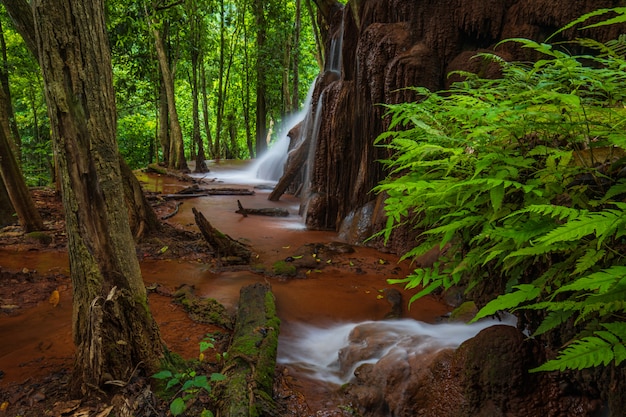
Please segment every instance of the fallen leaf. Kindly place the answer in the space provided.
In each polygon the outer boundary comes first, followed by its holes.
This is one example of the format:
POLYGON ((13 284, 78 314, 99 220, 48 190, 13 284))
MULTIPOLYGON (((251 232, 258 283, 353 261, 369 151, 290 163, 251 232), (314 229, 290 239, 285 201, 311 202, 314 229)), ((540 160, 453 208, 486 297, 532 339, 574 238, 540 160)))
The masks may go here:
POLYGON ((60 299, 60 295, 58 290, 53 290, 49 298, 49 303, 54 307, 56 307, 58 304, 60 299))

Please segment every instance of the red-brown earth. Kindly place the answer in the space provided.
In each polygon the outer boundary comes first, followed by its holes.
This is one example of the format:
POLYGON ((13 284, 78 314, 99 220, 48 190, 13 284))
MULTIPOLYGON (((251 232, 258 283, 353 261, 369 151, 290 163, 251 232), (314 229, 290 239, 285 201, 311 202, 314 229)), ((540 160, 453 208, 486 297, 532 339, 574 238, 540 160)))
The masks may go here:
MULTIPOLYGON (((329 253, 319 256, 318 267, 300 268, 297 277, 287 278, 269 273, 275 262, 305 254, 312 244, 338 242, 336 233, 328 231, 306 231, 298 214, 298 200, 286 195, 277 203, 267 201, 268 190, 256 189, 254 196, 209 196, 183 200, 179 213, 164 222, 178 229, 193 232, 182 236, 166 228, 160 236, 150 236, 138 244, 137 251, 146 285, 150 290, 150 306, 161 330, 162 337, 169 349, 187 359, 197 358, 200 341, 209 333, 226 330, 192 321, 171 295, 183 284, 193 285, 200 296, 215 298, 234 314, 241 286, 260 281, 269 282, 276 297, 277 310, 281 321, 281 336, 288 336, 296 324, 303 323, 320 325, 345 321, 380 320, 391 310, 382 290, 389 287, 386 280, 405 276, 411 267, 394 255, 356 246, 353 253, 329 253), (214 258, 197 232, 191 207, 198 209, 219 230, 249 245, 253 252, 252 266, 226 267, 214 258), (237 215, 237 199, 247 208, 279 207, 290 211, 289 218, 237 215)), ((71 332, 71 287, 61 204, 53 189, 36 189, 32 193, 46 222, 48 237, 26 237, 18 226, 0 230, 0 404, 5 407, 0 416, 87 415, 107 415, 107 404, 68 402, 65 386, 71 372, 74 351, 71 332), (55 289, 59 294, 58 304, 50 303, 49 299, 55 289)), ((340 416, 347 412, 340 396, 330 395, 328 389, 287 366, 278 366, 277 396, 290 415, 340 416)), ((137 175, 150 195, 171 194, 191 184, 160 175, 141 173, 137 175)), ((433 298, 424 298, 403 315, 431 323, 449 310, 445 303, 433 298)), ((218 163, 204 179, 203 187, 230 187, 234 185, 212 179, 216 172, 224 172, 232 168, 218 163)), ((159 217, 171 213, 177 200, 155 198, 154 207, 159 217)), ((159 415, 165 415, 167 404, 161 400, 150 404, 159 415)), ((404 294, 404 307, 410 294, 404 294)), ((248 183, 237 187, 253 188, 248 183)), ((227 346, 218 344, 218 350, 227 346)))

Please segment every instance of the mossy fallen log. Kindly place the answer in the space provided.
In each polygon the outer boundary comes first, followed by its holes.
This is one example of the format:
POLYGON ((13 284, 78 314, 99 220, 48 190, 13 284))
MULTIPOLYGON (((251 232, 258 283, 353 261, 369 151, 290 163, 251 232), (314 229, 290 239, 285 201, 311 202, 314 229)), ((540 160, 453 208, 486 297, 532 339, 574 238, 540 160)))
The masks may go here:
POLYGON ((280 321, 276 314, 274 295, 267 284, 255 283, 241 289, 235 328, 231 345, 228 350, 226 363, 222 372, 226 377, 225 381, 216 387, 216 396, 219 400, 217 417, 250 417, 277 416, 281 414, 273 398, 273 386, 275 373, 277 349, 280 321))
POLYGON ((273 207, 269 208, 244 208, 240 201, 241 200, 237 200, 238 206, 238 210, 235 211, 236 213, 241 214, 245 217, 249 215, 257 215, 275 217, 288 217, 289 213, 287 209, 273 207))
POLYGON ((209 221, 194 207, 192 211, 194 215, 196 223, 201 233, 209 246, 216 256, 231 264, 243 264, 250 261, 252 254, 248 247, 213 227, 209 221))

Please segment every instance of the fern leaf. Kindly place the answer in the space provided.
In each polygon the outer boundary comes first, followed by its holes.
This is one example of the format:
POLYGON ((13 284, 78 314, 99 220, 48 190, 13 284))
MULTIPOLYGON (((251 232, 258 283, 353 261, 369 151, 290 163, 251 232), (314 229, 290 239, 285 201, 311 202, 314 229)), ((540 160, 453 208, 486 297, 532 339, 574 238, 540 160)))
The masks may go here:
POLYGON ((518 290, 497 297, 497 298, 491 301, 481 309, 471 321, 474 322, 484 317, 492 315, 501 310, 510 310, 520 306, 523 303, 529 300, 534 299, 540 294, 541 289, 531 284, 523 284, 513 287, 518 290))
POLYGON ((532 372, 547 371, 574 369, 580 370, 586 368, 602 365, 607 366, 611 361, 615 361, 615 365, 618 365, 626 359, 626 351, 624 333, 626 333, 626 322, 602 323, 602 325, 606 330, 600 330, 596 331, 594 336, 589 336, 575 341, 562 351, 556 359, 551 360, 540 366, 530 371, 532 372))
POLYGON ((617 285, 626 277, 626 266, 614 266, 605 270, 596 272, 587 276, 578 279, 570 284, 561 287, 554 292, 556 294, 568 291, 594 291, 600 294, 604 294, 617 285))
POLYGON ((591 234, 600 235, 604 234, 608 229, 612 228, 617 221, 621 220, 615 213, 605 210, 606 211, 589 213, 587 215, 579 217, 551 231, 536 241, 544 245, 551 245, 560 242, 579 240, 591 234))
POLYGON ((595 266, 598 261, 603 258, 606 253, 605 249, 597 250, 594 248, 588 248, 584 255, 577 260, 575 269, 573 274, 579 274, 584 272, 595 266))
POLYGON ((564 323, 573 315, 574 311, 569 311, 559 310, 557 311, 551 311, 542 322, 535 332, 533 334, 533 338, 540 335, 550 330, 551 330, 564 323))

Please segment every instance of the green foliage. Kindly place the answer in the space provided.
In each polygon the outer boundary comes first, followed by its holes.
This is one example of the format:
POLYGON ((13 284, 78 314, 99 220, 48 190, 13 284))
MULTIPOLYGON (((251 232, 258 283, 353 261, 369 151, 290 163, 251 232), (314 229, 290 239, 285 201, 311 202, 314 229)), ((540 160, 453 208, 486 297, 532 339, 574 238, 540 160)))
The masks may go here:
MULTIPOLYGON (((211 384, 225 379, 225 376, 219 373, 212 373, 209 377, 200 374, 195 370, 191 368, 186 368, 185 370, 165 369, 151 376, 153 378, 163 382, 165 384, 163 389, 166 393, 169 392, 170 404, 170 411, 173 416, 177 416, 183 414, 186 410, 189 402, 191 401, 203 390, 208 393, 211 393, 211 384), (172 389, 177 391, 171 392, 172 389)), ((205 351, 214 348, 213 339, 209 334, 199 343, 200 357, 201 362, 205 351)), ((213 413, 205 408, 201 415, 208 417, 212 417, 213 413)), ((175 369, 179 366, 171 364, 175 369)))
MULTIPOLYGON (((483 79, 474 74, 460 73, 465 80, 438 94, 416 87, 420 101, 389 106, 390 129, 378 138, 378 145, 387 147, 393 155, 384 162, 391 176, 375 189, 386 194, 387 227, 381 233, 387 240, 399 225, 414 227, 422 232, 416 246, 403 256, 412 260, 436 247, 444 249, 442 257, 432 267, 416 269, 408 278, 388 281, 419 290, 410 302, 438 290, 462 284, 470 294, 480 288, 505 288, 505 293, 497 295, 480 310, 474 320, 505 310, 514 312, 521 309, 535 310, 544 321, 534 324, 536 337, 569 322, 585 332, 567 346, 559 357, 536 370, 574 369, 622 362, 626 356, 626 322, 622 321, 626 306, 626 202, 626 186, 622 174, 626 168, 626 147, 624 97, 626 77, 622 42, 577 41, 582 45, 598 52, 575 57, 551 45, 524 39, 510 40, 545 56, 533 64, 506 62, 493 54, 480 55, 501 67, 502 79, 483 79)), ((626 10, 616 10, 623 22, 626 10)))

